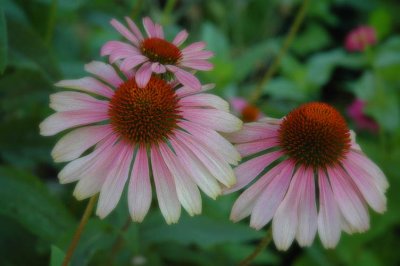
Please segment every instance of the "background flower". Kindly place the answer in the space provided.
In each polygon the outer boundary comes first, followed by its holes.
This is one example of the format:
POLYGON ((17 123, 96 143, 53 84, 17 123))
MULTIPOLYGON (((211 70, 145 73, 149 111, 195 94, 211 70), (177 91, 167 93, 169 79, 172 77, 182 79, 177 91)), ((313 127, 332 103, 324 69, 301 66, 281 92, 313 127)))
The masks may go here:
POLYGON ((375 44, 377 41, 375 29, 373 27, 365 26, 359 26, 348 33, 345 40, 345 46, 347 50, 351 52, 356 51, 364 51, 364 50, 367 46, 371 46, 375 44))
POLYGON ((355 99, 347 108, 347 112, 350 118, 352 118, 355 123, 357 127, 357 128, 367 130, 373 133, 377 133, 379 129, 379 126, 371 117, 367 116, 364 112, 364 110, 366 103, 359 99, 355 99))

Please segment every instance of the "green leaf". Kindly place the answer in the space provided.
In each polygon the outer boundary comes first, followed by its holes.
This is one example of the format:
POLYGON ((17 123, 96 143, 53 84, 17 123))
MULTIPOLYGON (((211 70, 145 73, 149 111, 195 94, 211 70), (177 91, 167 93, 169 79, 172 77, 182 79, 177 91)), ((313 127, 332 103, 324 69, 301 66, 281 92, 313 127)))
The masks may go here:
POLYGON ((61 235, 76 224, 64 206, 53 196, 49 192, 45 186, 40 182, 38 178, 23 171, 5 167, 0 167, 0 206, 0 214, 13 218, 28 230, 42 239, 56 244, 61 235))
POLYGON ((328 46, 331 42, 330 36, 324 28, 316 23, 313 23, 308 25, 304 32, 295 38, 292 48, 295 52, 303 55, 308 53, 315 52, 324 48, 328 46))
POLYGON ((0 8, 0 73, 1 75, 4 71, 7 65, 7 32, 6 21, 3 9, 0 8))
POLYGON ((203 24, 202 33, 202 40, 207 43, 207 49, 212 51, 215 53, 215 57, 219 57, 226 58, 229 56, 230 47, 229 46, 228 41, 223 32, 221 31, 214 25, 211 23, 207 22, 203 24))
POLYGON ((50 266, 61 266, 64 258, 65 256, 65 254, 61 249, 54 245, 53 246, 52 244, 51 249, 50 266))
POLYGON ((149 220, 147 223, 143 224, 141 240, 148 243, 161 243, 167 241, 174 241, 185 245, 192 244, 196 244, 202 247, 206 247, 229 242, 234 243, 243 242, 256 239, 263 237, 264 233, 259 231, 256 231, 245 225, 239 223, 235 224, 227 220, 226 221, 216 220, 205 216, 191 217, 184 216, 180 218, 179 224, 173 225, 168 225, 163 222, 163 220, 161 225, 159 219, 152 223, 149 220))
POLYGON ((371 13, 368 24, 375 28, 377 35, 378 39, 381 40, 389 34, 390 34, 393 25, 392 17, 388 9, 383 7, 381 7, 376 9, 371 13))

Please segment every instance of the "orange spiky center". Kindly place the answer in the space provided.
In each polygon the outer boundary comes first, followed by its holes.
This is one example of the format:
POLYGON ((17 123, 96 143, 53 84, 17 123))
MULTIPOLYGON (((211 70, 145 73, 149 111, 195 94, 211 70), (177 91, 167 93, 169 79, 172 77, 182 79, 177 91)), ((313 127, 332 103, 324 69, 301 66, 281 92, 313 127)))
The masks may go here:
POLYGON ((181 60, 182 56, 180 49, 173 44, 163 39, 155 37, 151 37, 143 40, 140 46, 141 51, 145 55, 153 62, 158 62, 162 64, 169 64, 174 65, 181 60))
POLYGON ((161 141, 165 141, 177 126, 177 121, 180 117, 178 109, 178 98, 173 88, 168 83, 163 80, 153 76, 144 88, 139 88, 134 78, 127 80, 118 87, 114 95, 110 101, 108 113, 110 118, 111 124, 115 131, 119 133, 121 137, 131 143, 142 143, 146 144, 153 143, 157 143, 161 141))
POLYGON ((259 118, 260 114, 260 110, 256 107, 252 105, 248 105, 244 107, 241 113, 242 113, 242 118, 243 122, 253 122, 257 120, 259 118))
POLYGON ((289 113, 284 119, 279 130, 279 141, 280 145, 286 153, 298 163, 308 166, 317 167, 324 167, 337 163, 344 158, 350 147, 350 133, 345 121, 338 111, 328 104, 322 103, 314 102, 303 105, 289 113))

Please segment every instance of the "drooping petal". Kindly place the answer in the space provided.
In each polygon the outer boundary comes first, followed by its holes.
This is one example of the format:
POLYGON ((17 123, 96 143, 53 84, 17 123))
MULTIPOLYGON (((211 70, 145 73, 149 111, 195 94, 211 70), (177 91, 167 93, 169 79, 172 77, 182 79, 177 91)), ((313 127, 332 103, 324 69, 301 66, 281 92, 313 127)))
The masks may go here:
POLYGON ((107 125, 90 126, 77 129, 70 132, 58 141, 51 153, 52 156, 55 162, 61 162, 70 161, 75 159, 79 157, 84 152, 89 148, 96 144, 102 140, 106 137, 111 134, 112 130, 111 126, 107 124, 107 125))
POLYGON ((175 181, 176 189, 179 201, 185 209, 191 216, 195 215, 200 214, 202 209, 201 198, 199 190, 197 186, 189 175, 177 160, 175 154, 168 148, 166 144, 163 143, 159 145, 161 154, 175 181))
POLYGON ((145 146, 141 145, 138 150, 135 158, 128 188, 128 201, 129 211, 131 216, 134 221, 141 222, 147 214, 151 204, 152 198, 152 192, 150 180, 149 167, 148 159, 145 146))
POLYGON ((123 81, 119 75, 116 72, 112 66, 99 61, 93 61, 90 63, 85 65, 85 70, 90 73, 94 75, 98 78, 106 82, 111 85, 115 88, 117 88, 123 81))
POLYGON ((343 215, 353 228, 359 232, 363 232, 369 228, 369 218, 367 210, 365 205, 361 198, 362 197, 356 186, 349 176, 347 175, 341 167, 338 166, 334 167, 329 167, 327 168, 329 179, 331 184, 335 199, 343 215))
POLYGON ((276 176, 272 176, 272 180, 270 182, 265 188, 262 193, 257 200, 253 208, 250 222, 250 226, 258 230, 264 226, 271 220, 275 213, 279 205, 282 201, 288 189, 293 173, 295 167, 293 163, 288 160, 282 164, 282 170, 276 176))
POLYGON ((144 88, 150 80, 152 72, 151 65, 153 65, 149 62, 146 62, 140 67, 136 73, 136 77, 135 77, 137 85, 141 88, 144 88))
POLYGON ((153 62, 155 63, 152 63, 151 68, 152 72, 159 74, 167 72, 166 71, 166 70, 165 66, 157 62, 153 62))
POLYGON ((221 194, 221 188, 216 180, 199 160, 195 156, 194 154, 176 139, 173 136, 170 140, 172 146, 177 155, 178 160, 182 162, 182 166, 185 168, 186 172, 190 174, 190 175, 199 187, 203 190, 205 194, 214 199, 221 194))
POLYGON ((341 230, 341 215, 339 211, 338 207, 334 198, 333 192, 326 175, 324 171, 319 170, 318 174, 319 190, 319 201, 320 205, 318 217, 318 230, 321 241, 325 248, 334 248, 337 244, 340 238, 341 230))
POLYGON ((315 190, 314 173, 312 168, 304 168, 303 178, 302 182, 304 183, 303 189, 300 193, 300 197, 298 209, 298 226, 296 236, 296 238, 300 246, 310 246, 314 239, 317 231, 318 223, 318 219, 315 195, 315 190))
POLYGON ((121 141, 114 148, 118 150, 118 155, 114 159, 112 166, 101 189, 97 207, 96 214, 101 218, 106 217, 116 206, 120 198, 128 177, 133 155, 133 151, 132 146, 128 144, 121 141))
POLYGON ((232 144, 215 131, 208 128, 189 121, 182 121, 178 123, 178 126, 182 128, 192 135, 196 139, 204 145, 210 149, 214 149, 220 152, 222 156, 227 162, 231 164, 236 165, 241 158, 239 154, 232 144))
POLYGON ((170 172, 164 162, 156 146, 151 146, 151 161, 158 202, 162 214, 166 220, 167 224, 176 223, 180 216, 181 209, 175 186, 174 180, 170 172))
POLYGON ((125 17, 126 22, 127 22, 129 27, 131 30, 135 35, 139 41, 142 41, 144 39, 142 34, 138 27, 137 26, 129 17, 125 17))
POLYGON ((123 25, 118 21, 114 19, 112 19, 111 22, 110 22, 115 29, 128 40, 130 41, 137 46, 139 46, 139 41, 136 36, 123 25))
POLYGON ((144 17, 146 18, 143 18, 143 22, 144 28, 146 32, 149 37, 157 37, 157 33, 155 25, 152 20, 148 17, 144 17))
POLYGON ((246 186, 252 181, 267 167, 273 162, 282 156, 282 151, 276 151, 270 153, 259 156, 251 159, 241 164, 235 168, 235 173, 237 178, 237 182, 232 188, 224 190, 224 194, 232 193, 241 189, 246 186))
POLYGON ((272 138, 267 138, 260 140, 252 142, 246 143, 244 143, 236 145, 236 148, 242 157, 245 157, 250 155, 253 154, 278 146, 279 142, 278 138, 274 137, 270 137, 272 138))
POLYGON ((252 122, 250 123, 246 123, 240 131, 232 133, 227 136, 230 141, 234 143, 243 143, 261 140, 268 138, 275 138, 278 136, 278 132, 279 126, 277 125, 273 125, 268 123, 256 122, 252 122))
POLYGON ((183 85, 193 89, 195 91, 199 91, 201 88, 201 84, 197 78, 192 74, 178 67, 170 65, 166 65, 167 69, 173 73, 179 82, 183 85))
POLYGON ((111 98, 114 94, 114 91, 109 87, 103 83, 91 77, 84 77, 84 78, 72 80, 63 80, 55 84, 55 86, 73 89, 87 92, 97 94, 103 96, 107 98, 111 98))
MULTIPOLYGON (((120 66, 121 70, 126 71, 132 70, 133 69, 143 63, 148 61, 148 58, 142 55, 132 55, 123 60, 120 66)), ((149 62, 148 64, 150 64, 149 62)))
POLYGON ((182 108, 181 110, 184 118, 190 121, 192 121, 217 131, 224 132, 234 132, 239 130, 242 126, 243 122, 239 119, 231 114, 230 113, 215 109, 198 109, 182 108))

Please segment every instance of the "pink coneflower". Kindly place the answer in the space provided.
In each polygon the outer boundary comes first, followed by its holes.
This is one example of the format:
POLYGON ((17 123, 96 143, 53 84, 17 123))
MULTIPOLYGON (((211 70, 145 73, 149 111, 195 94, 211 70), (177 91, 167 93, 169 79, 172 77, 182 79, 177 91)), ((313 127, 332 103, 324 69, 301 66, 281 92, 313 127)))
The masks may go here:
POLYGON ((111 24, 131 43, 126 43, 118 41, 109 41, 101 48, 101 55, 109 55, 109 59, 111 63, 121 60, 121 69, 127 71, 133 69, 137 69, 136 76, 136 83, 141 87, 145 87, 153 73, 158 74, 165 74, 172 73, 180 83, 195 90, 200 90, 201 85, 198 79, 191 73, 187 70, 211 70, 214 66, 206 60, 213 56, 212 52, 204 50, 205 46, 205 42, 196 42, 182 49, 180 47, 188 37, 187 31, 183 30, 177 34, 172 42, 167 41, 164 37, 163 28, 159 25, 154 23, 151 19, 147 17, 143 19, 144 28, 148 37, 144 37, 134 22, 126 16, 126 21, 129 27, 129 29, 115 19, 111 20, 111 24))
POLYGON ((323 103, 307 103, 292 111, 283 119, 264 118, 256 122, 245 124, 241 131, 231 134, 230 138, 235 144, 242 157, 252 156, 249 160, 238 166, 235 170, 238 181, 237 185, 225 192, 229 193, 241 189, 260 176, 236 201, 231 212, 231 219, 236 222, 250 215, 250 225, 258 230, 272 220, 273 239, 278 249, 286 251, 296 237, 301 247, 311 245, 318 229, 320 238, 327 249, 335 247, 343 230, 349 233, 366 231, 369 227, 369 219, 367 204, 380 214, 386 210, 386 199, 384 194, 388 186, 385 176, 379 168, 363 154, 342 117, 333 107, 323 103), (320 203, 317 211, 317 202, 320 203))
POLYGON ((375 29, 371 27, 367 26, 361 26, 359 27, 354 29, 350 32, 348 34, 346 37, 345 42, 345 46, 347 50, 351 52, 356 51, 364 51, 364 49, 368 46, 375 44, 377 40, 376 37, 375 29))
MULTIPOLYGON (((232 132, 241 128, 242 122, 229 113, 228 103, 220 98, 202 91, 194 93, 185 87, 175 89, 167 82, 155 76, 151 77, 145 88, 139 87, 131 73, 125 73, 125 77, 119 76, 112 66, 99 62, 93 62, 85 66, 86 70, 95 76, 74 80, 63 80, 55 85, 79 91, 63 91, 51 95, 50 105, 56 112, 40 124, 41 135, 49 136, 73 128, 54 147, 52 154, 56 162, 70 161, 59 174, 60 183, 78 182, 73 195, 80 200, 90 197, 100 192, 97 213, 102 219, 116 207, 128 178, 130 178, 127 191, 129 210, 133 220, 142 221, 149 209, 152 197, 151 178, 153 178, 159 205, 162 213, 168 223, 175 223, 180 217, 181 203, 190 215, 199 214, 201 210, 201 200, 198 186, 210 197, 215 198, 221 193, 220 183, 228 187, 234 184, 236 180, 230 164, 236 165, 240 156, 231 144, 217 132, 232 132)), ((211 87, 204 86, 203 91, 211 87)))
POLYGON ((379 129, 379 125, 376 123, 374 119, 368 116, 364 113, 364 109, 366 104, 365 102, 359 99, 355 99, 347 108, 347 112, 350 118, 352 118, 355 123, 357 127, 357 128, 367 130, 373 133, 377 133, 379 129))
POLYGON ((233 111, 234 114, 238 116, 245 122, 253 122, 263 117, 264 116, 262 112, 255 106, 251 104, 246 100, 244 98, 236 97, 238 98, 233 98, 229 101, 231 104, 233 111))

